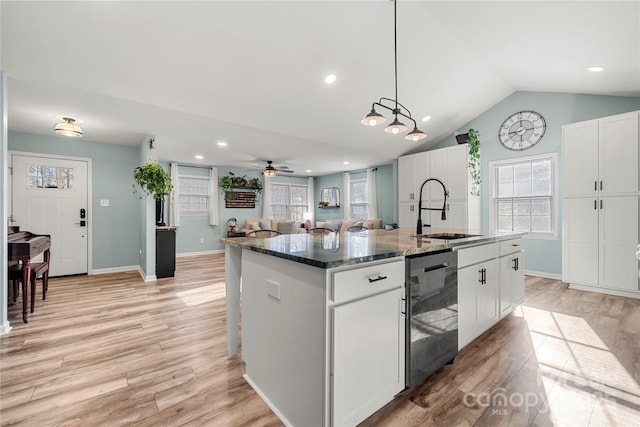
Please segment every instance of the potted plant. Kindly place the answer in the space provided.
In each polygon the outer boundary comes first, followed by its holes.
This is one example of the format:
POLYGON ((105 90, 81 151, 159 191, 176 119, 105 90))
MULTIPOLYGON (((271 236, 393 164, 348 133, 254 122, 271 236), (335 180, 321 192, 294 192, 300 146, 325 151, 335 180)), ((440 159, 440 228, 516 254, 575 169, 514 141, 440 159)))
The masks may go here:
POLYGON ((482 181, 480 171, 480 147, 479 132, 472 128, 468 130, 469 144, 469 161, 468 165, 470 174, 472 179, 472 184, 470 194, 474 196, 480 196, 480 185, 482 181))
POLYGON ((157 205, 160 209, 160 219, 156 225, 164 225, 164 203, 166 196, 168 196, 173 188, 171 181, 171 176, 158 162, 149 162, 134 169, 134 178, 138 187, 134 186, 134 193, 141 191, 144 195, 151 196, 155 199, 157 205))
POLYGON ((224 176, 219 179, 219 187, 221 192, 225 195, 225 200, 228 196, 226 194, 232 191, 236 188, 245 188, 255 190, 256 194, 256 199, 258 200, 262 190, 263 189, 262 184, 259 178, 254 178, 247 180, 246 175, 240 176, 236 176, 233 172, 229 172, 228 176, 224 176))

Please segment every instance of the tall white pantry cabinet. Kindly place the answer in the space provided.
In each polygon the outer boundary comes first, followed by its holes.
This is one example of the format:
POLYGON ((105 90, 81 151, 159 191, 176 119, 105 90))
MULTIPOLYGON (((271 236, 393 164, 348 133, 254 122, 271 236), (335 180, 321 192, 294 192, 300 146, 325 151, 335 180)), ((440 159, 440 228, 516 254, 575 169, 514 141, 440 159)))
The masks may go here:
MULTIPOLYGON (((454 146, 398 157, 398 182, 399 224, 400 228, 416 228, 418 213, 419 191, 422 184, 427 178, 437 178, 443 182, 449 192, 446 209, 447 220, 441 221, 441 211, 424 210, 421 217, 423 224, 442 230, 457 230, 479 231, 480 227, 480 197, 470 195, 471 185, 471 177, 468 170, 469 157, 468 152, 468 144, 454 146)), ((423 207, 441 209, 444 203, 444 198, 442 187, 436 182, 430 182, 423 188, 423 207)))
POLYGON ((563 281, 568 282, 573 288, 640 298, 640 284, 637 261, 635 254, 639 239, 639 214, 640 178, 638 170, 640 162, 639 123, 640 112, 636 111, 567 125, 563 126, 562 196, 563 234, 563 281))

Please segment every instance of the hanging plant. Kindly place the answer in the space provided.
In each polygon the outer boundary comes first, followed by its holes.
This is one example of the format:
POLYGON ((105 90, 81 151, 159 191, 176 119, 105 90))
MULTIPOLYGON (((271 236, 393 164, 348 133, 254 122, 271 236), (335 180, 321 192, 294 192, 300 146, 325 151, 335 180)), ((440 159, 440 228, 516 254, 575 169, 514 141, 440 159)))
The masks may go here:
POLYGON ((468 162, 469 173, 472 179, 470 195, 479 196, 480 194, 481 175, 480 170, 480 147, 479 132, 472 128, 468 130, 469 142, 469 164, 468 162))
POLYGON ((156 162, 150 162, 134 169, 134 178, 138 187, 138 189, 134 184, 134 193, 141 192, 146 195, 150 195, 156 200, 164 201, 165 197, 168 196, 173 188, 171 181, 171 175, 163 169, 161 165, 156 162))

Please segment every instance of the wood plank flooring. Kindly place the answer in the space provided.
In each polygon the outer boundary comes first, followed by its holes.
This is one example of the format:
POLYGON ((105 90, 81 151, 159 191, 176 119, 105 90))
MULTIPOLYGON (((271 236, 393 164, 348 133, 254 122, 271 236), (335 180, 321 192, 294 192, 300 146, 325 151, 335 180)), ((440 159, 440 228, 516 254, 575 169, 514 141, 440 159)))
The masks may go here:
MULTIPOLYGON (((5 426, 280 426, 280 422, 242 377, 245 367, 239 356, 226 356, 224 281, 224 257, 220 254, 178 259, 176 277, 144 283, 136 272, 51 279, 46 301, 42 301, 39 287, 35 310, 28 324, 21 323, 20 302, 9 310, 12 333, 0 338, 0 425, 5 426)), ((421 386, 405 391, 361 425, 366 426, 640 426, 640 301, 572 290, 559 281, 527 277, 525 304, 462 351, 453 365, 443 367, 421 386)))

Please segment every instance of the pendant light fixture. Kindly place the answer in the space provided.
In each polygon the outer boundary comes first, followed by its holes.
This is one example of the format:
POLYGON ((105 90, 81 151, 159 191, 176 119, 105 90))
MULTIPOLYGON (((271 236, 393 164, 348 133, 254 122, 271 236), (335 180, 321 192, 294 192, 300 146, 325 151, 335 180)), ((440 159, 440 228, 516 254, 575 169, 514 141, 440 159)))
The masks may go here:
POLYGON ((53 131, 57 134, 70 137, 82 137, 83 133, 82 129, 75 123, 76 119, 68 117, 63 117, 62 119, 63 121, 56 124, 53 131))
POLYGON ((410 111, 398 101, 397 64, 397 4, 396 0, 394 0, 394 63, 395 99, 381 97, 378 101, 373 103, 370 112, 361 119, 361 124, 368 126, 376 126, 385 122, 386 118, 375 110, 376 106, 389 110, 394 116, 394 120, 383 130, 394 135, 404 132, 409 128, 399 120, 399 116, 409 120, 413 123, 413 129, 404 138, 412 141, 418 141, 427 137, 427 134, 417 128, 417 123, 412 117, 410 111))

